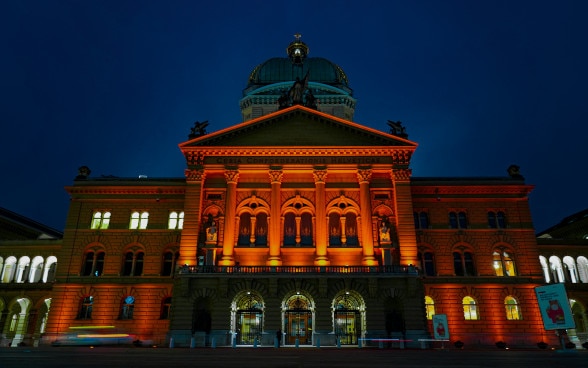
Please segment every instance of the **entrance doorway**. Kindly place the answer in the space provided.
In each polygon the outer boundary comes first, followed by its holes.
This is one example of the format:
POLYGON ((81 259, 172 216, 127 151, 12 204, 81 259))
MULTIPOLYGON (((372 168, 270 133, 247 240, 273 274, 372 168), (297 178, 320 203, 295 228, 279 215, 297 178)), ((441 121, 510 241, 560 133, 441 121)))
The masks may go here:
POLYGON ((334 331, 338 340, 341 345, 358 345, 358 340, 362 335, 362 317, 360 309, 362 302, 357 294, 347 291, 345 291, 335 298, 334 303, 333 319, 334 323, 334 331))
POLYGON ((303 345, 308 345, 312 344, 312 330, 313 328, 312 313, 309 300, 305 297, 301 295, 296 295, 289 299, 286 305, 287 308, 284 315, 284 325, 285 339, 284 343, 290 345, 302 344, 303 345))
POLYGON ((263 302, 259 296, 251 292, 247 292, 240 297, 236 302, 235 324, 236 338, 236 344, 243 345, 253 345, 261 342, 261 340, 263 329, 263 319, 264 315, 263 308, 263 302))
POLYGON ((360 320, 358 311, 346 310, 336 310, 335 313, 335 332, 339 340, 342 345, 358 345, 358 336, 357 332, 360 331, 360 320))

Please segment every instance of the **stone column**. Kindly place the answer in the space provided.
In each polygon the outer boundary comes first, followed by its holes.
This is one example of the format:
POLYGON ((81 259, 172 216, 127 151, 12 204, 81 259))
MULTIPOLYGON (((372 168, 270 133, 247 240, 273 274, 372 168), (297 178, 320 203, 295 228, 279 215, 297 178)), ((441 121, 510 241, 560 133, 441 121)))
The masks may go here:
POLYGON ((237 197, 236 196, 236 191, 239 174, 238 170, 225 170, 225 178, 227 183, 227 187, 225 205, 225 223, 223 243, 223 254, 221 260, 219 261, 219 265, 226 266, 233 266, 235 263, 234 257, 235 235, 235 226, 237 222, 235 218, 236 204, 237 197))
POLYGON ((180 245, 180 257, 178 260, 178 265, 197 265, 197 253, 198 239, 201 217, 201 207, 203 183, 205 179, 205 174, 203 169, 186 169, 185 172, 187 186, 186 189, 184 207, 184 220, 180 245))
POLYGON ((378 263, 374 256, 374 249, 373 234, 371 230, 371 221, 372 214, 370 192, 370 182, 372 173, 372 169, 358 169, 357 176, 360 187, 360 204, 361 222, 360 220, 362 238, 363 256, 362 265, 377 265, 378 263))
POLYGON ((314 229, 316 234, 315 239, 316 257, 314 263, 319 266, 328 266, 330 263, 327 256, 328 237, 329 235, 327 229, 326 209, 325 188, 327 173, 327 169, 314 169, 313 174, 315 183, 316 193, 315 203, 316 211, 316 229, 314 229))
POLYGON ((417 246, 416 235, 414 226, 413 205, 410 180, 411 174, 411 169, 392 169, 392 178, 394 189, 394 198, 397 224, 396 225, 399 245, 400 259, 400 265, 418 264, 417 253, 417 246))
POLYGON ((280 237, 281 231, 280 226, 282 222, 278 220, 281 218, 281 185, 283 177, 283 171, 280 169, 270 169, 269 174, 271 185, 271 201, 270 216, 269 241, 269 257, 267 261, 267 265, 278 266, 282 264, 281 257, 281 241, 280 237))

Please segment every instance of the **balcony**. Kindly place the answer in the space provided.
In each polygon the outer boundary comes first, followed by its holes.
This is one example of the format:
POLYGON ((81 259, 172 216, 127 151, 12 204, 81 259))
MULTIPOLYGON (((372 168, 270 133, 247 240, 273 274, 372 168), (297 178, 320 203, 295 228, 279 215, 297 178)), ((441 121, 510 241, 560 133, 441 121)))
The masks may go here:
POLYGON ((349 275, 358 276, 419 276, 419 270, 413 266, 392 265, 384 266, 189 266, 185 265, 180 267, 178 272, 180 276, 197 275, 248 275, 255 274, 256 276, 269 275, 278 276, 295 275, 299 276, 303 275, 316 276, 316 275, 333 276, 349 275))

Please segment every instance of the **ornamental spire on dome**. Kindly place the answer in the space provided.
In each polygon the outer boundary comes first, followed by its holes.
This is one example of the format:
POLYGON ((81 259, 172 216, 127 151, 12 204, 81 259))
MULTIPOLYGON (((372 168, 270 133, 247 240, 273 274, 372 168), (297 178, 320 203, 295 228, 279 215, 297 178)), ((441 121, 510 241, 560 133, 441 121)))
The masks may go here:
POLYGON ((309 52, 309 48, 305 43, 300 40, 301 34, 299 33, 294 34, 295 40, 291 42, 287 48, 287 53, 291 60, 293 64, 301 66, 309 52))

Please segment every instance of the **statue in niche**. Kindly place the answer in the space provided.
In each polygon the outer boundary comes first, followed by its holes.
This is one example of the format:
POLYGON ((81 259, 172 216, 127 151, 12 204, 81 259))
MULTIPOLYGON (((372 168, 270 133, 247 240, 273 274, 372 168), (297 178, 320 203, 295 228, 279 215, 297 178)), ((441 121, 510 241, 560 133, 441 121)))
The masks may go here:
POLYGON ((380 235, 380 241, 383 242, 390 242, 390 230, 391 226, 387 218, 383 218, 381 222, 379 231, 380 235))
POLYGON ((213 218, 213 217, 210 213, 208 216, 208 220, 206 226, 206 241, 209 242, 216 242, 217 240, 217 236, 218 232, 217 230, 216 223, 213 218))

